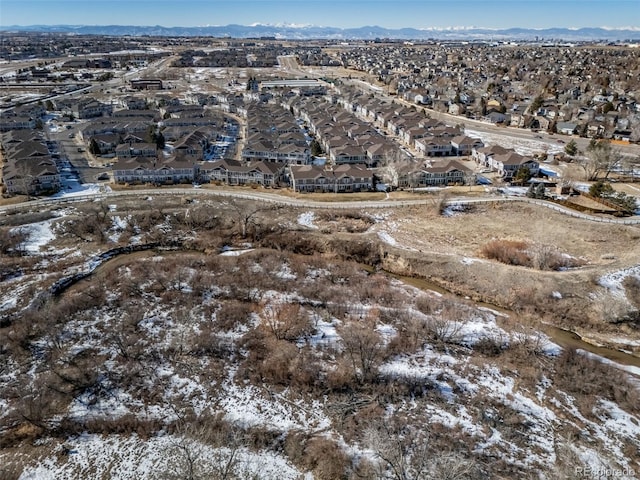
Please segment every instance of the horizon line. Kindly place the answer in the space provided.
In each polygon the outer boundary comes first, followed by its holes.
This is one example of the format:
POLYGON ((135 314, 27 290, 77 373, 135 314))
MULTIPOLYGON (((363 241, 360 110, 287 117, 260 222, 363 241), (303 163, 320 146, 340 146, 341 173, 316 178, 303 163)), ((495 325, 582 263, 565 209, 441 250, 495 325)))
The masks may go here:
POLYGON ((585 29, 599 29, 609 31, 640 31, 640 27, 636 26, 622 26, 618 27, 604 26, 592 26, 570 27, 557 26, 545 27, 523 27, 519 26, 501 27, 463 26, 464 25, 440 27, 435 26, 425 27, 403 26, 405 27, 386 27, 379 25, 366 25, 347 27, 338 27, 327 25, 280 23, 265 23, 258 22, 250 24, 242 24, 234 23, 214 25, 170 25, 172 26, 156 24, 152 25, 124 24, 111 23, 107 24, 48 24, 44 23, 32 24, 24 24, 0 25, 0 29, 15 28, 44 27, 69 27, 73 28, 84 27, 132 27, 151 28, 155 27, 164 28, 183 28, 187 29, 206 28, 218 28, 232 26, 238 26, 250 28, 265 27, 298 29, 315 28, 321 28, 341 30, 346 30, 368 28, 378 28, 388 30, 399 30, 408 29, 420 31, 449 31, 488 30, 495 31, 517 29, 537 31, 556 29, 563 29, 573 31, 585 29))

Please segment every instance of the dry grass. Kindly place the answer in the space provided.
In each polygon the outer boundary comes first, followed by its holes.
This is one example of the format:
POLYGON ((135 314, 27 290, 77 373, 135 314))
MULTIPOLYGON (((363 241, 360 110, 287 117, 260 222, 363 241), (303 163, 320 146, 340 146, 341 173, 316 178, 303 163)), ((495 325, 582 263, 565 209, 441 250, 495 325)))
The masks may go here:
MULTIPOLYGON (((527 241, 531 243, 553 245, 561 251, 576 257, 586 258, 591 264, 601 263, 601 256, 614 253, 616 258, 625 261, 638 261, 640 256, 635 246, 640 239, 640 226, 626 225, 618 225, 590 222, 566 216, 543 207, 516 203, 499 203, 501 204, 478 205, 473 212, 455 215, 451 217, 440 217, 435 214, 430 214, 425 207, 414 207, 392 212, 389 220, 394 222, 393 236, 401 245, 428 252, 469 256, 476 256, 483 245, 493 238, 527 241)), ((384 229, 385 225, 381 224, 379 229, 384 229)))

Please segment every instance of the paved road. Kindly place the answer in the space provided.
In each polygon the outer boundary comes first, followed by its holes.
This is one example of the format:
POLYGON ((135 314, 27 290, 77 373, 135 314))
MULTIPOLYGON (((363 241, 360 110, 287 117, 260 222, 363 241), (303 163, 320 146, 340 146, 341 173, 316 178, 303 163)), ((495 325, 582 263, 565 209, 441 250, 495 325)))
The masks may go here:
MULTIPOLYGON (((164 196, 181 196, 185 197, 204 196, 243 199, 299 208, 324 209, 362 209, 401 208, 410 206, 433 205, 435 199, 361 201, 329 202, 322 202, 291 198, 272 193, 260 192, 244 192, 229 190, 213 190, 197 188, 160 188, 152 189, 100 193, 82 196, 41 199, 20 204, 0 207, 0 213, 7 213, 47 206, 91 201, 102 199, 106 200, 111 199, 133 197, 140 198, 164 196)), ((640 217, 613 218, 594 216, 581 213, 547 201, 530 199, 525 197, 503 196, 489 196, 472 198, 462 197, 452 198, 446 201, 446 205, 455 205, 503 202, 522 202, 532 204, 551 209, 569 216, 595 222, 632 225, 640 223, 640 217)))

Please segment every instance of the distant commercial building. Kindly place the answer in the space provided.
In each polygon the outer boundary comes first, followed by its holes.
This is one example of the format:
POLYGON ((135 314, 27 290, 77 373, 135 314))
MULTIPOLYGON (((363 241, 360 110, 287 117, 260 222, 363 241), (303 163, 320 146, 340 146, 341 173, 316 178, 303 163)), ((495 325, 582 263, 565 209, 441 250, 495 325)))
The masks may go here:
POLYGON ((162 80, 158 79, 138 79, 134 80, 131 80, 131 88, 138 90, 163 90, 163 85, 162 80))

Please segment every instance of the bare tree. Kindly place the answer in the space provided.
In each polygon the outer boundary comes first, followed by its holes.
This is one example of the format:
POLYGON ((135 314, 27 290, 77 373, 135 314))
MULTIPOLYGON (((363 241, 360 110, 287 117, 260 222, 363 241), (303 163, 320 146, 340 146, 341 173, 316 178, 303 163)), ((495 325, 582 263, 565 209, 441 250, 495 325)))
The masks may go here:
POLYGON ((242 435, 236 430, 230 430, 219 425, 209 426, 207 421, 197 423, 182 423, 166 449, 166 453, 169 459, 163 471, 158 478, 165 480, 225 480, 256 479, 260 478, 258 466, 250 468, 240 457, 241 449, 243 444, 242 435))
POLYGON ((420 436, 417 430, 408 426, 395 426, 384 420, 367 428, 365 435, 365 444, 372 450, 380 462, 375 469, 375 475, 378 479, 393 480, 428 480, 432 479, 447 480, 465 480, 473 477, 475 467, 472 461, 455 452, 445 452, 439 451, 436 456, 429 451, 429 436, 420 436))
POLYGON ((243 239, 247 238, 250 229, 255 227, 257 224, 257 218, 261 213, 277 209, 275 205, 252 201, 237 201, 233 199, 229 203, 236 217, 241 236, 243 239))
POLYGON ((362 322, 352 322, 339 330, 346 353, 352 366, 354 375, 357 381, 361 382, 372 379, 375 373, 375 369, 381 359, 384 349, 384 345, 380 334, 374 330, 375 322, 370 316, 362 322))
POLYGON ((293 341, 303 336, 310 335, 312 328, 311 321, 307 312, 301 311, 300 304, 290 303, 284 303, 282 304, 273 304, 264 306, 262 310, 263 323, 267 329, 276 339, 281 340, 293 341))
POLYGON ((383 181, 393 188, 397 188, 399 185, 400 173, 407 168, 407 166, 412 164, 411 158, 399 149, 397 149, 385 154, 379 165, 379 173, 383 179, 383 181))
POLYGON ((609 141, 598 141, 592 139, 583 157, 578 157, 578 162, 584 170, 586 180, 590 181, 597 180, 600 175, 604 173, 605 180, 612 171, 616 169, 621 164, 623 157, 619 149, 614 149, 609 141))

